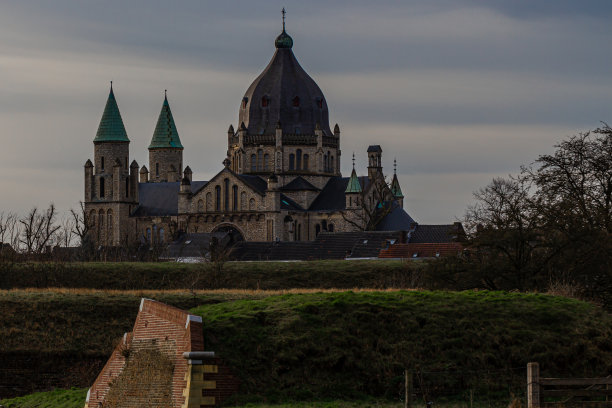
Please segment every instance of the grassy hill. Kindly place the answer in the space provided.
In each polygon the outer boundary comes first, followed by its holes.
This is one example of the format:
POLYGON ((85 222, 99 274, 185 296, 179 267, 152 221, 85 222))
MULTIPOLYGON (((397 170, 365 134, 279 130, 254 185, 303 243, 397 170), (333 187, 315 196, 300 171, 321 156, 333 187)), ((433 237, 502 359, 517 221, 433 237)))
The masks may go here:
POLYGON ((377 291, 289 293, 241 290, 191 293, 175 291, 13 290, 0 292, 0 326, 2 333, 0 344, 0 398, 59 387, 86 387, 90 385, 118 339, 132 327, 141 297, 153 298, 201 314, 205 327, 205 349, 216 351, 242 380, 242 396, 233 402, 261 401, 361 399, 370 396, 397 401, 402 396, 403 368, 414 369, 416 386, 430 398, 439 401, 441 396, 467 399, 466 392, 473 389, 475 401, 485 402, 498 398, 508 401, 511 391, 520 396, 524 391, 525 366, 528 361, 539 361, 544 375, 565 376, 608 375, 612 370, 612 316, 589 303, 547 295, 489 292, 447 292, 377 291))
POLYGON ((203 316, 206 347, 225 359, 243 381, 243 394, 257 400, 302 400, 375 396, 396 399, 402 395, 404 369, 414 370, 417 382, 427 397, 458 396, 470 389, 479 397, 494 398, 497 394, 508 400, 510 393, 523 394, 525 387, 525 368, 528 361, 539 361, 544 372, 560 376, 586 376, 610 374, 612 370, 612 317, 589 303, 545 295, 492 292, 434 292, 398 291, 393 292, 356 292, 293 294, 199 306, 191 311, 203 316))

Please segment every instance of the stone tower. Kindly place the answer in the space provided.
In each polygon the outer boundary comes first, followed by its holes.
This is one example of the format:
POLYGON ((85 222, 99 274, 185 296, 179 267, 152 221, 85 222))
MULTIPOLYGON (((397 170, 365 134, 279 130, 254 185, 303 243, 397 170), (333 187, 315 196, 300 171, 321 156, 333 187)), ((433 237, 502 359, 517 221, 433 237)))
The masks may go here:
POLYGON ((382 149, 380 145, 370 145, 367 150, 368 158, 368 176, 370 180, 374 180, 375 178, 383 175, 382 168, 382 149))
POLYGON ((148 182, 173 182, 180 181, 182 172, 183 156, 183 149, 173 117, 166 94, 162 107, 154 132, 151 142, 148 148, 149 152, 149 169, 150 173, 148 182))
POLYGON ((135 161, 129 164, 129 140, 116 101, 111 82, 111 88, 94 142, 94 163, 88 160, 85 165, 85 207, 91 227, 91 237, 98 245, 109 246, 116 246, 129 238, 125 235, 132 230, 128 220, 130 212, 138 203, 138 165, 135 161))

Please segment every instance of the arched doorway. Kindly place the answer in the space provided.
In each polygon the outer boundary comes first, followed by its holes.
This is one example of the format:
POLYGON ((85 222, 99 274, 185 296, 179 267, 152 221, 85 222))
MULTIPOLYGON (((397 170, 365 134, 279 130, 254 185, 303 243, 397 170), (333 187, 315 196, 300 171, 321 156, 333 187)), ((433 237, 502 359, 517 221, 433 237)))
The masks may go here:
POLYGON ((242 232, 235 226, 231 224, 221 224, 213 229, 212 233, 213 237, 215 237, 222 243, 227 246, 235 245, 237 242, 244 241, 244 236, 242 232))

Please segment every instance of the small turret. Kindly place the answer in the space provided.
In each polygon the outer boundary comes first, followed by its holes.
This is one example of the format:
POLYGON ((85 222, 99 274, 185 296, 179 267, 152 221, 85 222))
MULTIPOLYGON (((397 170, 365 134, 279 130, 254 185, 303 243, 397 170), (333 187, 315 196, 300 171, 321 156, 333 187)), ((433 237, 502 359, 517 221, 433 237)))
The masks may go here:
POLYGON ((368 177, 372 180, 377 177, 382 177, 382 149, 380 145, 370 145, 367 150, 368 158, 368 177))
POLYGON ((146 166, 144 165, 143 165, 139 172, 140 174, 140 183, 147 183, 149 180, 149 172, 146 166))
POLYGON ((130 166, 129 181, 128 198, 137 203, 139 201, 138 190, 139 166, 135 159, 133 160, 130 166))
POLYGON ((363 191, 360 181, 356 173, 355 168, 355 155, 353 152, 353 169, 345 190, 345 202, 346 208, 355 208, 359 206, 360 198, 363 191))
POLYGON ((234 136, 234 129, 233 125, 230 124, 230 125, 227 132, 228 134, 228 139, 234 136))
POLYGON ((84 174, 85 198, 85 202, 91 201, 93 192, 93 184, 94 186, 93 173, 94 167, 92 162, 88 159, 84 166, 84 174))
POLYGON ((340 135, 340 129, 338 124, 335 124, 334 129, 334 136, 339 137, 340 135))
POLYGON ((180 185, 178 201, 178 213, 185 213, 189 211, 189 207, 192 193, 191 182, 188 177, 183 177, 180 185))
POLYGON ((397 162, 395 158, 394 161, 394 173, 390 188, 394 198, 403 209, 403 202, 404 196, 401 189, 397 176, 397 162))
POLYGON ((190 183, 192 182, 192 171, 188 165, 184 170, 183 177, 189 179, 190 183))

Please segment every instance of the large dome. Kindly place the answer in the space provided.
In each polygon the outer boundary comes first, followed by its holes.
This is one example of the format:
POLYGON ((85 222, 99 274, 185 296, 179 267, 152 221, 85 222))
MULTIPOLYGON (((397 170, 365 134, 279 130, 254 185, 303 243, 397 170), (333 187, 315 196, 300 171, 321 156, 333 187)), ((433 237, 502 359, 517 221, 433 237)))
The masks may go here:
POLYGON ((261 134, 274 134, 278 122, 280 122, 284 134, 294 134, 313 135, 317 122, 327 137, 332 135, 329 125, 328 108, 322 91, 312 78, 302 68, 292 52, 293 39, 284 31, 275 40, 276 51, 269 64, 250 86, 244 96, 239 111, 239 124, 244 123, 250 135, 261 134))

